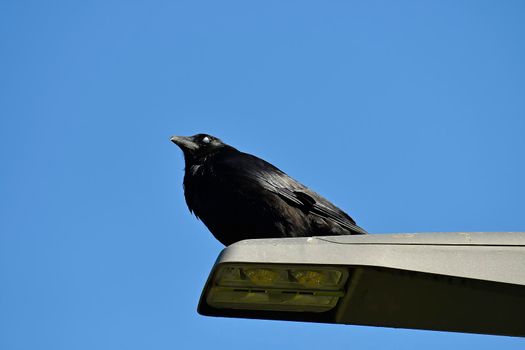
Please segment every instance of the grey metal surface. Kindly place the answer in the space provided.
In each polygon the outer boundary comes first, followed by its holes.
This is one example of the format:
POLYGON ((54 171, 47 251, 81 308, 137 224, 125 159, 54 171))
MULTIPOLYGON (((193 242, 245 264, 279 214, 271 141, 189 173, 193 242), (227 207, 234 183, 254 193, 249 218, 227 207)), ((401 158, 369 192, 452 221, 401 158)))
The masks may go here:
POLYGON ((216 316, 378 326, 517 336, 525 337, 525 323, 522 318, 525 313, 525 232, 507 233, 460 233, 382 234, 359 236, 347 236, 251 240, 241 241, 224 249, 216 261, 200 300, 198 311, 201 315, 216 316), (345 295, 334 309, 322 313, 224 308, 214 308, 206 303, 206 295, 213 286, 213 275, 221 264, 250 264, 317 265, 346 267, 350 274, 345 295))
POLYGON ((475 279, 512 284, 525 285, 525 232, 491 232, 473 233, 456 232, 450 233, 394 234, 377 234, 362 236, 336 236, 301 238, 248 240, 242 241, 225 248, 217 260, 217 264, 231 262, 342 265, 381 267, 475 279))

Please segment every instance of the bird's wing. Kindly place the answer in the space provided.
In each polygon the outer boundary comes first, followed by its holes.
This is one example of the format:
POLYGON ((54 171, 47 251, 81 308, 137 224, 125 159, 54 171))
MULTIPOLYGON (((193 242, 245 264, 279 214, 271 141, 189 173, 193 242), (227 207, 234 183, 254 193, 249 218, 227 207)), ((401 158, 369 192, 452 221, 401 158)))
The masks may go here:
POLYGON ((279 174, 271 173, 273 174, 261 177, 259 180, 264 186, 268 190, 275 193, 292 205, 299 207, 303 211, 322 218, 327 218, 335 222, 341 226, 349 230, 357 233, 366 234, 367 232, 356 224, 352 218, 319 195, 300 184, 284 173, 279 174))
POLYGON ((316 202, 313 207, 311 211, 312 214, 325 218, 329 218, 343 227, 347 229, 355 232, 361 234, 368 234, 363 228, 359 227, 351 217, 337 209, 335 210, 322 204, 323 203, 316 202))
POLYGON ((228 162, 234 172, 238 175, 243 177, 250 182, 255 182, 267 190, 276 194, 291 205, 298 207, 302 211, 322 218, 331 220, 346 229, 359 234, 368 234, 365 230, 358 226, 352 218, 320 195, 312 191, 283 172, 271 164, 255 156, 245 153, 239 152, 232 162, 228 162))

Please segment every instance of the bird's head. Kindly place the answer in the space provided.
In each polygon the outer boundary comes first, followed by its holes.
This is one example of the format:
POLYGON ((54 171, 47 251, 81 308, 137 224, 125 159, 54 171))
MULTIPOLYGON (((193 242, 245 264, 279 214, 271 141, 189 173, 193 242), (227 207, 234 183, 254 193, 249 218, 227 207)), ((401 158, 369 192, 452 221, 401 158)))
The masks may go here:
POLYGON ((206 134, 197 134, 192 136, 173 136, 169 139, 181 148, 184 154, 185 160, 187 164, 194 164, 202 162, 207 157, 223 148, 228 146, 219 139, 213 136, 206 134))

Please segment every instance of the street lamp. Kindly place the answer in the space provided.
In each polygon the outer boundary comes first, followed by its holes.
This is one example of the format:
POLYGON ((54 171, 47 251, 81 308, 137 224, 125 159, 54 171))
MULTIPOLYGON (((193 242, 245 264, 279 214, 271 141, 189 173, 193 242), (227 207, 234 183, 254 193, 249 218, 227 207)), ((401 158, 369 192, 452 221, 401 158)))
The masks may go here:
POLYGON ((456 233, 386 234, 300 238, 244 240, 225 248, 218 257, 205 286, 197 310, 201 315, 380 326, 519 336, 525 336, 525 232, 503 233, 456 233))

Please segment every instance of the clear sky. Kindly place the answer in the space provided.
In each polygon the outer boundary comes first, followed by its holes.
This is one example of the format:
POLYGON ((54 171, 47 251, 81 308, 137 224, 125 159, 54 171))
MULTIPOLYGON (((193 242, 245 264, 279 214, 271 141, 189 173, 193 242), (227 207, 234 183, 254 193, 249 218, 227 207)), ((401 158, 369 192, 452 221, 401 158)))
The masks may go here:
POLYGON ((187 210, 182 193, 183 159, 180 150, 169 142, 169 136, 209 132, 240 149, 266 159, 346 210, 361 226, 374 233, 446 231, 525 231, 525 2, 521 1, 88 1, 4 1, 0 5, 0 349, 16 349, 270 349, 344 348, 361 349, 524 349, 525 340, 516 338, 365 327, 199 317, 196 308, 201 289, 222 246, 187 210))

